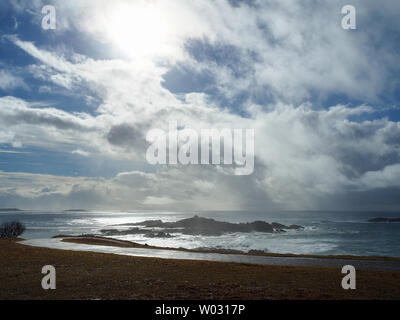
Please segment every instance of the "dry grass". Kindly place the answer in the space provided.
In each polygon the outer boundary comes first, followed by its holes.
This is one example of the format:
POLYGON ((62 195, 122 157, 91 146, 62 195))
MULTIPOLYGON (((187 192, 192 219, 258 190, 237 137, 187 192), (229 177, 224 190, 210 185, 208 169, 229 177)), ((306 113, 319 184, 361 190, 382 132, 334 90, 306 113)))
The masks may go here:
POLYGON ((357 290, 343 290, 340 285, 342 277, 340 270, 324 268, 265 266, 245 264, 182 260, 172 260, 123 256, 109 254, 67 251, 25 246, 9 240, 0 240, 0 299, 400 299, 400 272, 357 271, 357 290), (55 266, 57 271, 57 289, 45 291, 41 287, 41 268, 47 264, 55 266))

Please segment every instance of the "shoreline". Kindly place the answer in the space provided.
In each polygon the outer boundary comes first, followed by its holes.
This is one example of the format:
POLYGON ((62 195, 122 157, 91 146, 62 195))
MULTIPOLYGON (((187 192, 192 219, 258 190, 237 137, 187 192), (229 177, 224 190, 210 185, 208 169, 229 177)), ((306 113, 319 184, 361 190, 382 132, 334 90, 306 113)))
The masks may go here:
POLYGON ((24 245, 53 249, 86 252, 93 252, 125 256, 144 257, 163 259, 188 260, 199 261, 225 262, 257 265, 278 266, 308 267, 331 268, 341 270, 344 265, 352 265, 358 270, 370 270, 392 272, 396 272, 400 273, 400 261, 396 260, 356 259, 316 257, 286 256, 263 255, 243 254, 235 252, 234 253, 226 252, 222 253, 198 251, 192 251, 185 249, 177 250, 158 247, 152 247, 121 240, 113 239, 99 239, 90 237, 89 239, 72 237, 66 241, 61 238, 43 239, 36 239, 26 240, 21 243, 24 245))
POLYGON ((260 265, 242 263, 165 259, 125 256, 92 252, 60 250, 27 246, 11 240, 0 240, 0 282, 3 288, 0 292, 0 299, 158 299, 229 299, 248 300, 271 299, 298 299, 315 300, 338 299, 342 300, 353 299, 400 299, 400 272, 362 270, 357 271, 357 290, 343 290, 340 285, 343 276, 340 269, 312 267, 295 267, 260 265), (57 290, 42 290, 41 285, 41 268, 49 263, 57 269, 57 290))
POLYGON ((67 242, 71 243, 110 246, 153 249, 168 250, 201 253, 235 254, 255 256, 280 257, 289 257, 329 259, 367 260, 388 261, 400 261, 400 257, 380 256, 367 256, 345 255, 324 255, 302 254, 280 253, 258 252, 247 252, 238 250, 222 249, 215 249, 205 250, 181 248, 154 246, 144 244, 140 244, 135 242, 108 237, 96 236, 74 236, 60 235, 52 238, 62 238, 61 242, 67 242))

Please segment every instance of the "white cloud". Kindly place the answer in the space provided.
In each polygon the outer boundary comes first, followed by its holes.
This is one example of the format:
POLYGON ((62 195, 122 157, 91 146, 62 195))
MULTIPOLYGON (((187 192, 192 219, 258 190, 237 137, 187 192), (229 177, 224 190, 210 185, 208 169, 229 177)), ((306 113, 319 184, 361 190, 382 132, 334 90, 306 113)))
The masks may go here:
POLYGON ((376 188, 400 187, 400 164, 392 164, 394 165, 389 165, 380 170, 366 172, 360 179, 361 184, 363 189, 370 190, 376 188))
POLYGON ((15 154, 29 154, 30 152, 21 151, 9 150, 4 150, 0 149, 0 153, 4 153, 15 154))
MULTIPOLYGON (((153 172, 122 172, 110 179, 78 178, 10 173, 1 173, 0 179, 6 181, 0 190, 1 199, 25 202, 27 206, 37 203, 59 206, 77 201, 90 207, 129 208, 144 208, 153 207, 229 210, 240 209, 316 209, 331 205, 331 209, 343 208, 350 203, 334 202, 344 196, 376 189, 398 187, 398 175, 400 124, 387 119, 357 120, 353 118, 375 113, 374 105, 353 107, 338 105, 323 109, 318 108, 310 101, 336 94, 373 102, 389 89, 391 70, 387 61, 398 62, 398 56, 383 48, 378 49, 371 43, 367 33, 357 33, 357 38, 340 28, 340 7, 337 2, 311 7, 314 1, 256 1, 257 9, 244 5, 233 8, 227 1, 154 1, 173 23, 174 33, 168 37, 168 50, 161 51, 157 60, 140 56, 133 59, 96 60, 82 55, 66 58, 61 51, 51 52, 15 36, 9 37, 16 46, 36 59, 38 63, 26 69, 40 81, 53 83, 73 93, 97 96, 92 102, 100 101, 92 114, 66 112, 47 105, 11 97, 0 98, 0 143, 12 143, 61 150, 91 158, 128 159, 139 165, 145 163, 145 133, 152 128, 167 129, 169 120, 177 120, 179 125, 196 129, 207 128, 254 128, 256 136, 256 167, 253 176, 239 178, 226 174, 229 169, 210 166, 183 166, 152 168, 153 172), (186 94, 174 94, 163 87, 163 76, 178 65, 190 66, 194 71, 208 70, 215 78, 215 89, 230 100, 243 91, 251 97, 243 105, 247 118, 227 109, 205 92, 190 92, 186 94), (200 44, 219 49, 206 59, 197 59, 184 50, 187 39, 198 40, 200 44), (18 183, 22 177, 30 183, 18 183)), ((59 1, 56 7, 63 12, 61 26, 86 33, 98 40, 113 44, 112 36, 105 31, 107 15, 119 2, 101 1, 59 1)), ((365 1, 363 7, 373 6, 371 1, 365 1)), ((368 197, 366 204, 373 204, 373 197, 368 197)), ((367 17, 372 13, 367 10, 361 13, 367 17)))
POLYGON ((6 70, 0 70, 0 89, 6 90, 13 89, 19 87, 26 89, 28 88, 27 84, 25 83, 23 79, 18 76, 14 75, 8 71, 6 70))
POLYGON ((158 197, 148 196, 142 202, 143 204, 148 205, 163 206, 167 205, 176 202, 168 197, 158 197))
POLYGON ((78 149, 73 151, 70 153, 80 155, 86 157, 90 155, 90 153, 86 151, 78 149))
MULTIPOLYGON (((140 36, 135 37, 136 33, 115 30, 110 33, 113 13, 124 10, 127 17, 127 26, 120 29, 139 29, 139 26, 130 25, 138 8, 147 8, 163 17, 157 20, 165 20, 169 30, 168 35, 163 36, 164 47, 156 51, 157 58, 174 63, 194 64, 197 69, 206 69, 216 77, 217 88, 226 95, 231 97, 244 91, 256 98, 266 94, 290 102, 299 103, 312 97, 322 98, 329 94, 342 94, 350 98, 376 100, 391 87, 390 76, 394 70, 393 66, 399 65, 399 56, 390 51, 391 48, 379 46, 371 40, 383 29, 382 25, 374 21, 375 13, 378 9, 374 1, 355 1, 354 5, 359 12, 360 31, 352 33, 341 28, 341 9, 343 4, 339 1, 320 3, 313 1, 295 1, 283 2, 278 0, 254 1, 254 6, 243 5, 233 8, 228 1, 216 1, 200 0, 195 2, 182 0, 164 1, 157 0, 150 3, 140 0, 133 2, 120 0, 111 2, 103 0, 99 1, 55 1, 57 11, 64 13, 60 17, 60 29, 66 28, 85 33, 98 40, 116 46, 131 48, 132 54, 140 50, 140 36), (184 50, 187 39, 196 39, 208 42, 212 45, 230 45, 242 52, 241 63, 246 63, 250 73, 242 72, 238 78, 231 66, 239 64, 235 61, 229 66, 209 61, 193 62, 184 50), (126 35, 126 39, 115 41, 126 35), (133 17, 129 19, 130 9, 133 17), (130 3, 132 8, 126 5, 130 3)), ((74 68, 81 69, 62 59, 56 59, 53 54, 39 51, 31 44, 15 39, 15 43, 36 58, 59 71, 68 73, 74 68)), ((379 11, 388 18, 385 23, 396 27, 396 20, 390 8, 399 6, 396 1, 389 1, 390 5, 379 7, 379 11)), ((133 58, 142 65, 149 64, 155 70, 148 58, 141 56, 133 58)), ((150 38, 153 33, 153 27, 147 27, 150 38)), ((76 70, 75 76, 82 76, 82 70, 76 70)), ((35 6, 39 6, 45 2, 37 1, 35 6)), ((154 34, 154 42, 161 42, 154 34)), ((164 32, 165 27, 159 26, 160 32, 164 32)))

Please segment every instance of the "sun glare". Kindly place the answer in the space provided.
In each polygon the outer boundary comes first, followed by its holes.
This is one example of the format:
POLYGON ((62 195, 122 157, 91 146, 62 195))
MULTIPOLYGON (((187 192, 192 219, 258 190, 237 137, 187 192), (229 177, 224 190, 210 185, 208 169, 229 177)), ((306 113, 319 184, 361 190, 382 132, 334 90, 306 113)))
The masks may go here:
POLYGON ((110 38, 124 53, 130 56, 153 56, 162 54, 165 50, 167 45, 168 32, 169 30, 165 15, 152 5, 145 5, 139 6, 128 5, 118 7, 111 14, 107 29, 110 38))

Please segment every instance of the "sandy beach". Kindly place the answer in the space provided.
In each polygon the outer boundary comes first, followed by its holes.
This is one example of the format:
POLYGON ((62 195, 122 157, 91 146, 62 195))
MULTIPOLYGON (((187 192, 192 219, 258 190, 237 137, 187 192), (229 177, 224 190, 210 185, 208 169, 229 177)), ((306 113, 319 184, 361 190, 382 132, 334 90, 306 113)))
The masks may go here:
POLYGON ((62 250, 26 246, 10 240, 0 240, 0 280, 1 286, 0 299, 325 299, 400 299, 400 273, 368 270, 357 270, 357 290, 343 290, 340 285, 342 277, 340 269, 333 268, 280 266, 257 265, 253 264, 136 257, 100 253, 62 250), (44 265, 53 265, 57 271, 57 290, 43 290, 41 286, 41 270, 44 265))

